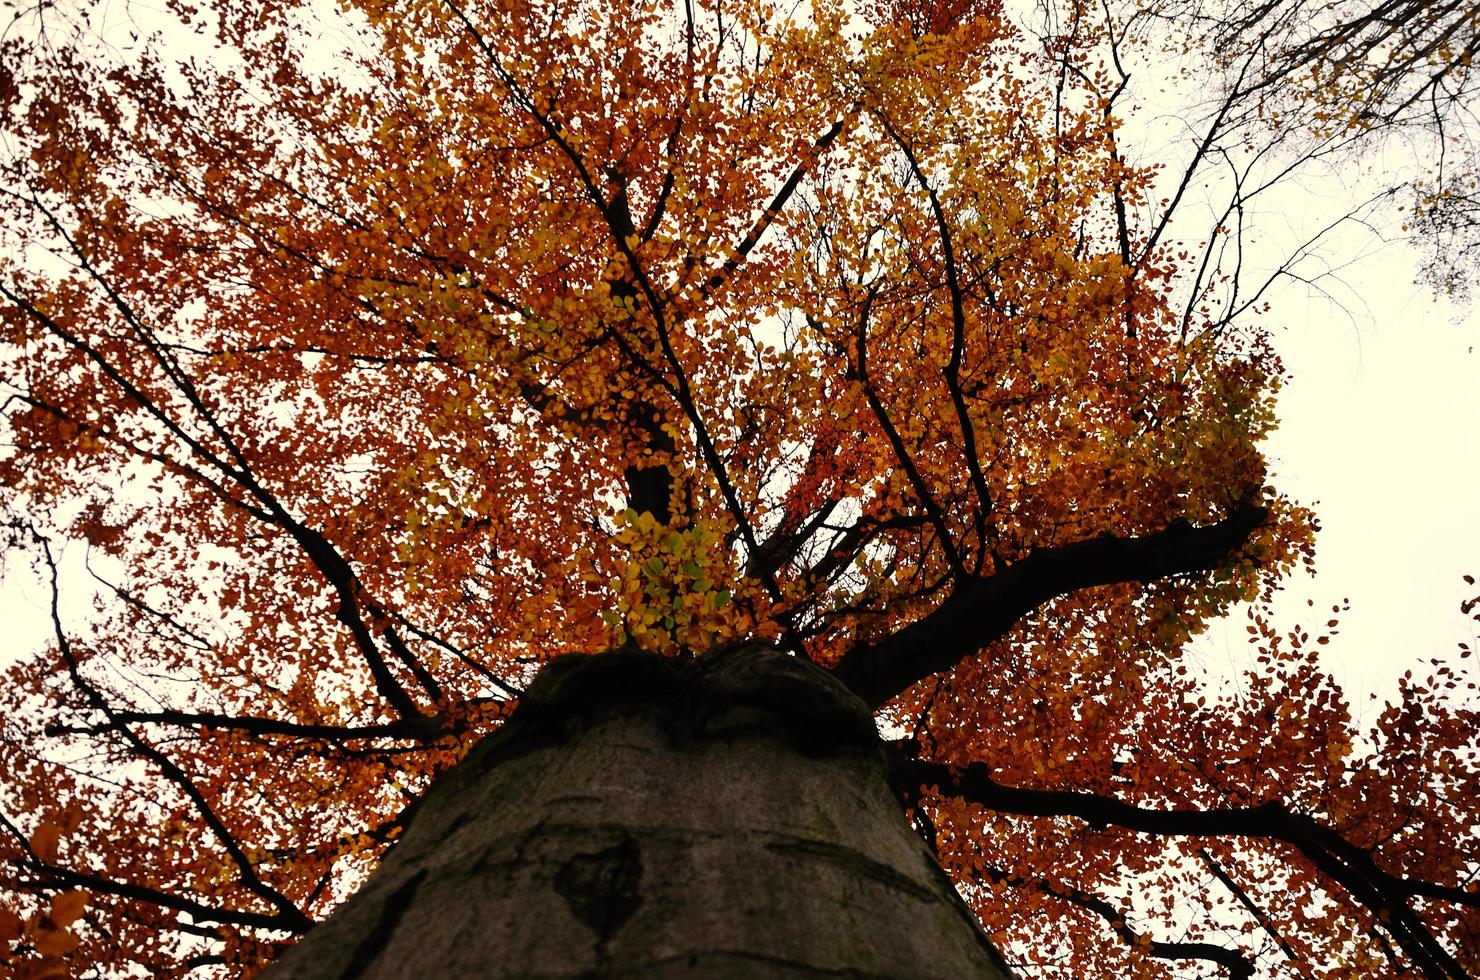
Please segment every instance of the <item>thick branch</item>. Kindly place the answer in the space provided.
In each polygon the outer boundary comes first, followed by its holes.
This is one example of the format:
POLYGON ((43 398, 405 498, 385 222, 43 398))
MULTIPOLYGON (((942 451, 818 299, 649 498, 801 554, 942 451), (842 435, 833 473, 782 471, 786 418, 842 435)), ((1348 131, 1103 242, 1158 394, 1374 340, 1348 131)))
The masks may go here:
POLYGON ((270 914, 214 907, 191 899, 131 882, 115 880, 101 875, 73 870, 41 862, 25 861, 23 866, 41 876, 44 887, 83 888, 96 893, 112 895, 188 914, 196 921, 296 933, 306 932, 314 923, 305 917, 280 911, 270 914))
POLYGON ((834 670, 841 680, 875 709, 926 677, 948 669, 1009 632, 1019 621, 1049 600, 1087 587, 1135 581, 1148 582, 1174 575, 1211 570, 1245 542, 1268 515, 1263 508, 1249 504, 1216 524, 1196 528, 1182 521, 1151 535, 1124 538, 1106 535, 1036 552, 990 576, 965 580, 937 609, 881 641, 852 648, 834 670))

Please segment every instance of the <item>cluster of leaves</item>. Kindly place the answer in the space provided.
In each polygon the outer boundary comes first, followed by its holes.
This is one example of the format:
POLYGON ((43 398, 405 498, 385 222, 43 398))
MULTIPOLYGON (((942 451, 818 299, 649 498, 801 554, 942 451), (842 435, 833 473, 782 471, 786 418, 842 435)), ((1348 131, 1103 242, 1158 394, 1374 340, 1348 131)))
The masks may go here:
MULTIPOLYGON (((71 976, 71 970, 66 958, 80 946, 80 939, 70 927, 81 917, 90 897, 84 888, 53 892, 43 909, 25 919, 6 905, 0 904, 0 942, 9 947, 18 944, 33 954, 19 959, 16 975, 23 980, 37 980, 71 976)), ((42 821, 26 843, 28 852, 39 862, 56 862, 61 837, 78 829, 81 812, 74 808, 55 818, 56 822, 42 821)))
POLYGON ((679 531, 658 524, 650 512, 628 511, 620 515, 615 541, 629 556, 614 587, 614 608, 602 613, 603 620, 618 630, 614 638, 617 645, 631 644, 668 655, 708 649, 717 638, 761 637, 774 639, 778 630, 770 620, 755 621, 746 610, 764 606, 765 598, 757 589, 752 601, 737 606, 730 590, 717 587, 717 582, 742 581, 731 568, 714 564, 730 554, 713 546, 724 532, 700 523, 679 531))
MULTIPOLYGON (((1076 7, 1073 31, 1035 39, 989 0, 812 4, 805 18, 766 0, 678 4, 569 0, 511 5, 365 1, 330 10, 311 3, 175 5, 158 35, 125 42, 104 26, 34 21, 4 80, 0 357, 6 393, 0 487, 8 522, 53 591, 54 645, 8 669, 0 700, 2 941, 25 969, 251 970, 346 896, 401 830, 404 807, 513 708, 523 683, 550 657, 629 644, 680 657, 739 639, 767 639, 828 667, 892 722, 918 732, 907 795, 1001 942, 1023 961, 1057 923, 1104 910, 1134 876, 1156 879, 1157 924, 1200 888, 1173 836, 1135 816, 1150 808, 1283 807, 1362 849, 1380 872, 1431 890, 1365 893, 1319 856, 1254 825, 1218 824, 1205 858, 1252 907, 1293 923, 1278 970, 1372 954, 1447 977, 1475 965, 1472 926, 1471 858, 1443 864, 1438 834, 1473 843, 1475 796, 1433 795, 1397 834, 1403 803, 1342 785, 1340 701, 1306 659, 1253 682, 1245 703, 1193 709, 1186 643, 1207 623, 1312 555, 1310 515, 1268 488, 1259 442, 1272 426, 1279 361, 1225 293, 1215 245, 1173 242, 1154 168, 1128 164, 1117 144, 1121 40, 1113 22, 1076 7), (984 767, 1041 797, 1031 820, 966 777, 984 767), (1129 808, 1118 830, 1081 826, 1090 796, 1129 808), (210 37, 211 51, 181 58, 170 31, 210 37), (94 608, 70 617, 59 593, 92 589, 94 608), (1297 917, 1287 906, 1303 888, 1326 905, 1297 917)), ((1057 970, 1085 976, 1168 958, 1252 963, 1212 944, 1159 946, 1123 913, 1077 935, 1057 970)), ((1413 737, 1449 739, 1447 780, 1474 779, 1462 715, 1420 697, 1413 737)), ((1429 761, 1404 757, 1406 779, 1439 779, 1429 761)))
POLYGON ((1163 976, 1158 960, 1210 959, 1236 978, 1275 968, 1315 977, 1402 975, 1415 968, 1431 976, 1465 976, 1476 930, 1474 894, 1436 881, 1464 881, 1474 870, 1461 842, 1470 839, 1472 814, 1457 802, 1477 792, 1477 686, 1455 665, 1438 663, 1425 684, 1402 682, 1399 702, 1386 706, 1367 732, 1358 725, 1340 690, 1319 665, 1317 652, 1337 631, 1335 617, 1313 636, 1299 627, 1280 634, 1263 615, 1251 614, 1250 634, 1259 654, 1238 688, 1209 699, 1200 681, 1180 663, 1154 670, 1130 711, 1090 688, 1109 672, 1099 666, 1067 689, 1041 683, 1040 666, 1019 653, 1012 685, 940 690, 934 704, 991 696, 1015 715, 1015 736, 939 745, 930 755, 953 759, 955 766, 912 760, 905 772, 927 785, 915 803, 947 863, 970 885, 966 895, 996 937, 1020 943, 1029 935, 1035 975, 1073 976, 1091 938, 1108 926, 1126 938, 1117 967, 1133 975, 1163 976), (1179 935, 1166 935, 1165 926, 1189 900, 1204 916, 1187 919, 1179 935), (1432 935, 1409 906, 1415 897, 1429 910, 1432 935), (1461 913, 1431 916, 1445 902, 1461 913), (1056 710, 1055 701, 1073 701, 1073 712, 1056 710))

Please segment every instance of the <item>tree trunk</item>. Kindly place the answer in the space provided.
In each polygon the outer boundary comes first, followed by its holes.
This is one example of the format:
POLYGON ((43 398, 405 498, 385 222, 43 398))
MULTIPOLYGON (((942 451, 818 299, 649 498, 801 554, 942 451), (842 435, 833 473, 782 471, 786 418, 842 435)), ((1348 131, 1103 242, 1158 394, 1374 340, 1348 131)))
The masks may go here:
POLYGON ((812 664, 763 648, 751 647, 682 662, 629 652, 562 659, 544 668, 509 722, 431 787, 400 840, 362 890, 266 971, 271 980, 432 977, 971 977, 1004 978, 1011 975, 891 795, 874 721, 861 701, 812 664))

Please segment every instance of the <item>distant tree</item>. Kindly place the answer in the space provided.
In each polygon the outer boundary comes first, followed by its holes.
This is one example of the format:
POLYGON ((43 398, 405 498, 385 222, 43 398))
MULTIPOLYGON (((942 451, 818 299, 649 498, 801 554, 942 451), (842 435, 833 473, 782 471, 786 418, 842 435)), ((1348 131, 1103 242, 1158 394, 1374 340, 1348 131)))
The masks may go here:
POLYGON ((1314 655, 1337 625, 1285 631, 1252 615, 1256 659, 1238 690, 1209 690, 1187 657, 1189 640, 1238 601, 1266 599, 1312 552, 1314 517, 1269 486, 1261 449, 1281 374, 1238 257, 1243 183, 1199 247, 1170 230, 1187 186, 1251 103, 1229 94, 1175 180, 1128 159, 1117 138, 1131 44, 1118 21, 1086 5, 1036 35, 988 0, 657 5, 597 0, 468 5, 444 2, 174 6, 170 26, 110 23, 106 4, 69 23, 38 7, 3 41, 2 487, 11 552, 29 554, 52 589, 53 646, 10 667, 0 697, 0 939, 17 976, 247 974, 327 917, 278 967, 284 975, 712 975, 991 975, 1000 952, 1021 975, 1468 976, 1480 962, 1476 837, 1480 805, 1473 686, 1442 664, 1363 732, 1314 655), (63 598, 93 591, 85 616, 63 598), (211 39, 191 57, 178 36, 211 39))
POLYGON ((1282 130, 1298 141, 1344 147, 1348 160, 1359 155, 1379 156, 1395 140, 1406 144, 1407 172, 1389 186, 1408 213, 1408 226, 1428 255, 1420 279, 1443 292, 1465 298, 1480 259, 1480 124, 1474 109, 1480 90, 1480 11, 1472 3, 1423 0, 1339 0, 1330 3, 1313 0, 1170 0, 1166 3, 1128 7, 1120 18, 1174 23, 1183 48, 1201 51, 1225 72, 1224 96, 1241 123, 1256 115, 1262 128, 1282 130))

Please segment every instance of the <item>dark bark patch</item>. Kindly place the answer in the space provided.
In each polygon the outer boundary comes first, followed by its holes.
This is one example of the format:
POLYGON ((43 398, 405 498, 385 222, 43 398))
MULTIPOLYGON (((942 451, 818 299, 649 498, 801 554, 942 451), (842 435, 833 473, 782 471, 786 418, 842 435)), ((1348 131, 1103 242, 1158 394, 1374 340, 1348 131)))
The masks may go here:
POLYGON ((761 644, 714 650, 696 658, 666 658, 629 648, 596 655, 566 655, 545 665, 506 724, 474 749, 465 762, 470 772, 485 772, 513 758, 566 741, 614 716, 640 715, 657 721, 674 742, 733 737, 759 730, 775 733, 809 756, 878 752, 878 737, 872 714, 862 702, 820 667, 761 644))
POLYGON ((639 890, 642 874, 641 852, 635 841, 625 835, 620 843, 597 852, 575 855, 562 864, 555 875, 554 886, 576 918, 596 933, 598 945, 604 944, 634 914, 641 902, 639 890))
POLYGON ((693 977, 764 976, 771 980, 821 980, 825 978, 841 978, 845 980, 900 980, 898 975, 851 968, 829 969, 794 959, 748 950, 718 949, 653 960, 647 966, 647 972, 666 978, 679 975, 693 977), (675 967, 682 967, 682 973, 675 971, 675 967))
POLYGON ((349 962, 338 980, 353 980, 364 972, 388 945, 401 919, 411 904, 419 887, 428 874, 423 868, 395 889, 382 906, 376 925, 357 945, 349 962))

